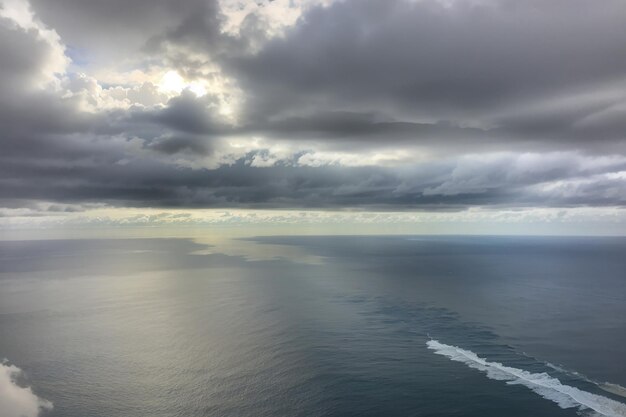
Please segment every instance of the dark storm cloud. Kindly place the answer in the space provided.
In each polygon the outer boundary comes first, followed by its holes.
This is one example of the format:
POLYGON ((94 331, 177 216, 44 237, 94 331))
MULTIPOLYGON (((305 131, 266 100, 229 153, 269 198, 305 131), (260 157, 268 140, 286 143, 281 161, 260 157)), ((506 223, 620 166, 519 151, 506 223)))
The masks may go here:
MULTIPOLYGON (((62 4, 34 1, 36 12, 77 46, 93 37, 99 39, 136 34, 143 42, 138 48, 152 48, 186 74, 197 70, 198 58, 188 56, 187 51, 205 52, 242 86, 247 100, 240 120, 245 132, 281 133, 290 128, 288 139, 299 139, 320 131, 322 140, 361 137, 365 147, 382 139, 376 132, 402 140, 427 141, 430 136, 454 142, 459 136, 480 142, 484 134, 470 130, 450 134, 449 130, 427 124, 443 121, 458 126, 474 125, 491 128, 487 135, 499 140, 501 149, 512 141, 550 144, 555 141, 576 142, 575 148, 599 147, 622 152, 624 109, 610 112, 617 99, 588 101, 575 98, 578 107, 546 110, 539 116, 531 110, 544 100, 578 93, 580 89, 602 87, 625 92, 616 102, 626 102, 625 80, 626 68, 626 9, 620 0, 492 1, 457 1, 448 5, 434 1, 381 0, 341 1, 326 7, 311 8, 287 34, 263 44, 258 53, 246 53, 247 37, 261 37, 259 30, 243 30, 239 39, 219 31, 223 18, 215 1, 137 1, 126 4, 61 0, 62 4), (357 115, 373 113, 406 125, 374 123, 357 115), (580 123, 585 117, 608 110, 601 122, 580 123), (413 129, 409 122, 420 122, 420 129, 413 129), (173 45, 170 51, 161 50, 162 45, 173 45), (108 22, 121 27, 113 31, 108 22)), ((162 119, 180 130, 188 129, 194 133, 212 133, 214 125, 206 122, 205 109, 188 102, 174 104, 162 119)), ((118 43, 110 38, 107 44, 117 49, 118 43)))
POLYGON ((430 144, 435 137, 446 145, 460 146, 475 141, 481 151, 486 140, 496 149, 515 148, 526 142, 525 149, 583 149, 602 152, 624 152, 626 105, 626 9, 622 1, 534 1, 454 2, 450 7, 434 1, 415 2, 395 1, 347 1, 312 10, 284 37, 269 42, 259 53, 225 60, 227 68, 237 75, 249 97, 248 116, 251 120, 274 120, 278 132, 289 126, 293 138, 316 129, 335 139, 360 137, 365 146, 381 141, 381 136, 430 144), (354 118, 354 113, 379 112, 405 124, 368 123, 354 118), (410 121, 447 122, 457 126, 473 125, 488 128, 489 132, 444 128, 440 125, 409 125, 410 121), (613 97, 579 96, 583 92, 612 90, 613 97), (537 113, 536 107, 557 99, 562 101, 537 113), (327 113, 337 109, 334 120, 318 116, 322 109, 327 113))
POLYGON ((182 28, 187 27, 199 28, 200 21, 204 22, 206 27, 211 27, 219 33, 220 16, 216 0, 187 0, 183 1, 169 0, 118 0, 96 1, 72 0, 31 0, 31 4, 38 16, 47 24, 55 29, 67 43, 78 51, 83 51, 82 55, 88 60, 94 59, 109 64, 104 60, 129 58, 128 54, 133 54, 148 47, 147 43, 159 44, 155 39, 162 38, 165 34, 179 39, 185 37, 182 28))
POLYGON ((49 46, 43 41, 30 36, 26 31, 19 29, 15 23, 8 19, 0 18, 0 30, 2 34, 0 38, 0 47, 3 52, 3 58, 0 62, 0 88, 2 88, 4 93, 9 94, 18 92, 35 79, 41 73, 41 68, 44 64, 46 56, 49 52, 49 46))
POLYGON ((166 108, 156 112, 152 115, 153 121, 164 125, 175 130, 189 133, 210 134, 225 130, 225 128, 215 116, 217 103, 211 100, 209 95, 202 98, 197 97, 192 93, 188 91, 184 91, 181 96, 171 99, 166 108))
MULTIPOLYGON (((358 142, 366 149, 393 141, 431 147, 434 151, 457 152, 517 149, 528 151, 578 149, 594 152, 623 153, 626 112, 626 9, 620 0, 531 1, 523 2, 508 0, 478 2, 458 1, 449 6, 435 1, 364 1, 341 1, 330 6, 310 9, 286 35, 265 43, 256 54, 246 52, 245 30, 239 40, 219 32, 219 21, 213 8, 198 8, 192 20, 180 22, 149 42, 205 52, 241 85, 246 98, 238 126, 226 134, 260 134, 288 140, 311 139, 330 141, 341 147, 343 141, 358 142), (595 91, 613 91, 611 97, 581 93, 595 91), (541 107, 555 100, 562 100, 550 108, 541 107)), ((216 129, 201 101, 174 103, 159 119, 175 129, 197 133, 214 134, 216 129)), ((178 69, 183 73, 193 73, 198 62, 179 57, 174 47, 178 69)))
MULTIPOLYGON (((5 158, 19 158, 23 157, 44 162, 46 158, 66 157, 69 161, 79 152, 91 154, 94 150, 89 143, 77 143, 78 146, 66 146, 71 141, 57 140, 53 138, 79 133, 83 134, 104 124, 102 116, 78 112, 74 100, 61 98, 58 94, 37 88, 37 85, 47 78, 44 69, 48 65, 53 53, 49 44, 33 32, 18 27, 8 19, 0 18, 0 103, 0 157, 5 158)), ((6 180, 11 177, 2 177, 6 180)))
POLYGON ((148 145, 148 148, 160 152, 170 155, 181 153, 191 153, 191 154, 204 156, 210 154, 211 150, 207 142, 204 138, 184 137, 175 136, 173 137, 166 137, 155 140, 148 145))
MULTIPOLYGON (((312 207, 321 208, 358 207, 382 209, 398 209, 421 208, 461 209, 471 205, 529 206, 534 205, 557 206, 582 205, 626 205, 624 182, 605 174, 626 169, 626 160, 605 161, 601 164, 569 155, 547 158, 536 155, 521 157, 506 155, 486 161, 480 158, 441 161, 403 170, 379 167, 354 167, 326 166, 322 167, 280 166, 254 168, 241 162, 211 170, 183 168, 146 159, 136 159, 126 163, 121 162, 125 153, 111 146, 101 150, 101 160, 77 159, 73 163, 62 157, 51 159, 44 165, 37 159, 2 158, 0 170, 0 195, 26 201, 33 200, 56 201, 68 203, 103 203, 122 206, 215 207, 254 207, 259 208, 312 207), (563 180, 556 190, 542 189, 544 183, 563 180), (578 179, 588 179, 579 184, 578 179)), ((197 144, 180 139, 174 139, 166 145, 156 145, 164 153, 176 153, 197 144)))
POLYGON ((313 208, 439 209, 455 210, 473 206, 626 206, 626 147, 624 137, 626 114, 626 11, 623 2, 613 0, 454 2, 447 6, 434 2, 348 0, 309 10, 284 36, 266 40, 262 24, 249 17, 239 37, 220 32, 222 17, 215 2, 123 1, 101 2, 33 0, 34 12, 73 48, 94 48, 94 60, 140 50, 143 57, 175 64, 180 73, 198 76, 198 53, 202 52, 241 88, 244 98, 235 123, 220 117, 220 99, 211 93, 199 98, 187 90, 162 106, 86 111, 80 107, 79 96, 66 95, 62 89, 35 89, 52 54, 50 46, 32 31, 17 27, 6 18, 0 21, 0 207, 27 207, 41 200, 74 210, 82 204, 103 203, 115 206, 313 208), (375 166, 367 152, 406 151, 408 156, 398 166, 375 166), (343 166, 332 159, 335 152, 351 155, 366 166, 343 166), (270 147, 276 144, 296 149, 278 157, 270 147), (236 137, 245 149, 236 153, 227 143, 236 137), (263 43, 253 53, 249 47, 260 39, 263 43), (257 159, 270 162, 263 168, 254 166, 257 159), (317 163, 317 152, 331 154, 317 163), (266 141, 254 146, 256 136, 266 141))
POLYGON ((522 2, 507 0, 479 2, 457 1, 448 6, 434 1, 364 1, 337 2, 329 7, 313 9, 285 37, 273 40, 256 55, 233 60, 232 67, 239 75, 247 90, 257 93, 257 98, 266 99, 283 110, 297 103, 316 101, 354 106, 359 100, 361 105, 409 107, 408 111, 421 115, 430 114, 439 119, 441 115, 460 116, 475 114, 520 100, 533 99, 590 83, 623 80, 626 63, 625 27, 626 11, 621 0, 585 0, 528 1, 522 2))

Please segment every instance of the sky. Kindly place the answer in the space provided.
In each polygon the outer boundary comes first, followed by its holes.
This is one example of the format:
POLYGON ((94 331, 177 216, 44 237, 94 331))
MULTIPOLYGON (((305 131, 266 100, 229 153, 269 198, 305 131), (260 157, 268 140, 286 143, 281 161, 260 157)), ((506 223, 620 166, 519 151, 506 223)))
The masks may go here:
POLYGON ((626 6, 623 0, 113 0, 0 0, 0 229, 91 226, 279 225, 290 230, 451 233, 626 234, 626 6))

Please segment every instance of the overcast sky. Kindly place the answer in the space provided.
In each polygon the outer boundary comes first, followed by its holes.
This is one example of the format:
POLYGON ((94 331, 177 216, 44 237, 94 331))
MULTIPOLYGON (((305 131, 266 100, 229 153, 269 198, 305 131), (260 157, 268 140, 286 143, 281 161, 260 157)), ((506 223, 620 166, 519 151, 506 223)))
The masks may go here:
POLYGON ((462 213, 530 213, 585 213, 587 221, 610 212, 614 221, 623 222, 626 199, 626 4, 621 0, 111 0, 0 0, 0 213, 5 225, 19 218, 22 223, 46 216, 66 216, 98 210, 264 209, 328 211, 462 213))

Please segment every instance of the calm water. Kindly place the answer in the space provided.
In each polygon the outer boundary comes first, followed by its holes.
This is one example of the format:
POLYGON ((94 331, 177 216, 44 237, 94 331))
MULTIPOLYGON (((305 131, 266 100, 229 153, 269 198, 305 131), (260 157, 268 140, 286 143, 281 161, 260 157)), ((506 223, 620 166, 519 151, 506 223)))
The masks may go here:
POLYGON ((61 240, 0 242, 0 356, 25 371, 20 384, 29 384, 37 395, 54 403, 54 408, 42 415, 59 417, 212 416, 525 416, 626 415, 626 331, 626 238, 394 237, 273 237, 241 240, 242 247, 272 248, 274 255, 253 258, 182 239, 61 240))

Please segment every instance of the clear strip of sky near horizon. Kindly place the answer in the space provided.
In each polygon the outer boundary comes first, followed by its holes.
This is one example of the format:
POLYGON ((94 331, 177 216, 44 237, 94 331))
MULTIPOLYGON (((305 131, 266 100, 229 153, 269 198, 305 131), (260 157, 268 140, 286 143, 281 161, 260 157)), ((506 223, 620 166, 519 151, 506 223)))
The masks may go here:
POLYGON ((214 236, 236 237, 270 235, 383 235, 387 234, 424 235, 487 235, 626 236, 626 225, 621 208, 605 209, 576 209, 562 210, 542 209, 489 211, 472 209, 460 212, 374 212, 279 210, 211 210, 107 209, 68 214, 45 216, 35 219, 19 217, 0 219, 0 239, 5 240, 29 238, 96 237, 191 237, 214 236))

